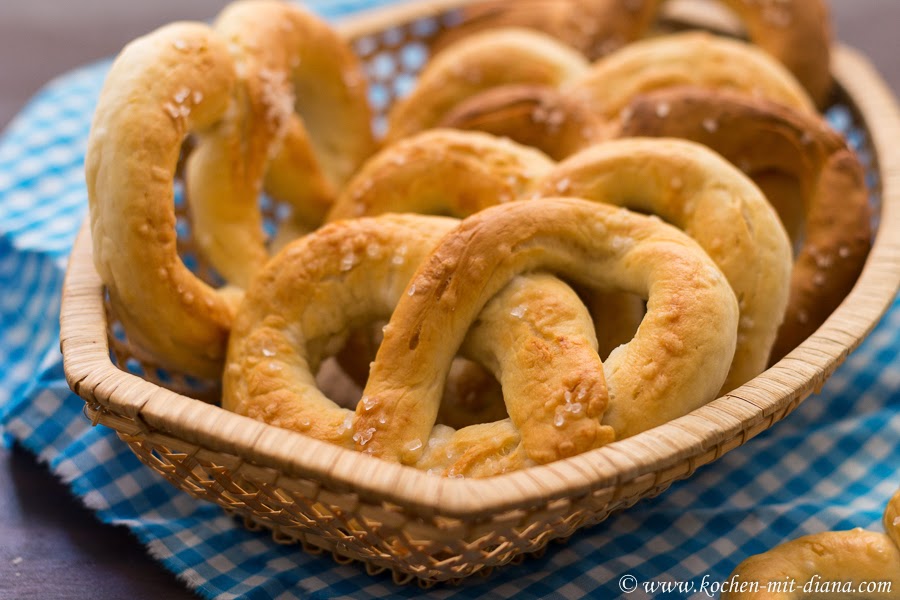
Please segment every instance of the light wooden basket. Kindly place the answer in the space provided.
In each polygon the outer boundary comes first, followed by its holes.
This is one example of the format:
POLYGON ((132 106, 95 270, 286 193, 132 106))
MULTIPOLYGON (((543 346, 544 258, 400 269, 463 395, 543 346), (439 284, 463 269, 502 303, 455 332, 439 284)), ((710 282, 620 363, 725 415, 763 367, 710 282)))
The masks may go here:
MULTIPOLYGON (((90 234, 86 226, 75 244, 63 292, 61 342, 68 385, 86 401, 85 413, 92 421, 113 428, 142 461, 191 495, 210 500, 245 518, 248 524, 272 529, 276 541, 299 542, 310 551, 331 551, 338 560, 358 559, 373 573, 391 569, 396 581, 434 582, 456 580, 514 561, 634 503, 658 493, 775 424, 821 385, 871 330, 890 305, 900 284, 900 147, 900 113, 890 92, 869 63, 852 49, 836 47, 833 66, 841 101, 851 107, 868 133, 882 204, 879 230, 864 271, 849 296, 817 332, 775 366, 742 387, 687 416, 647 432, 572 458, 488 479, 442 479, 244 418, 197 399, 215 400, 215 385, 161 372, 124 339, 106 305, 104 288, 92 263, 90 234)), ((410 85, 429 36, 453 23, 453 8, 466 0, 440 0, 408 5, 367 15, 342 25, 342 31, 371 66, 377 111, 383 115, 398 89, 410 85)), ((192 250, 189 236, 182 240, 185 252, 192 250)))

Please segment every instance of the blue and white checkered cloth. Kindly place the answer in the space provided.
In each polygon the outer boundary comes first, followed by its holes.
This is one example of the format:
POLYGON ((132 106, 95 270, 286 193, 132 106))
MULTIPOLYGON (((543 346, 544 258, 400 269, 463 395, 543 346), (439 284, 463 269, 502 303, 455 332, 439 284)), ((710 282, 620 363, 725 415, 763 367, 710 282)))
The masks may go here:
MULTIPOLYGON (((295 546, 276 545, 267 534, 248 531, 214 505, 191 498, 142 465, 108 428, 91 426, 82 413, 83 401, 66 388, 58 346, 59 294, 68 251, 87 208, 82 164, 91 115, 109 63, 78 70, 49 84, 11 124, 0 139, 0 421, 6 443, 14 440, 41 457, 104 522, 128 526, 146 545, 150 553, 205 598, 307 598, 419 596, 419 588, 395 586, 387 575, 371 577, 358 565, 340 566, 327 556, 310 556, 295 546)), ((571 538, 565 545, 552 544, 546 555, 455 586, 431 590, 433 597, 544 598, 619 597, 619 578, 631 574, 637 582, 687 581, 724 581, 740 560, 804 533, 858 527, 878 529, 884 505, 900 481, 900 305, 896 303, 877 329, 831 378, 820 395, 812 397, 782 423, 666 492, 571 538)), ((386 0, 319 1, 310 3, 330 19, 386 0)), ((662 597, 639 589, 631 597, 662 597)), ((675 591, 670 597, 691 596, 675 591)))

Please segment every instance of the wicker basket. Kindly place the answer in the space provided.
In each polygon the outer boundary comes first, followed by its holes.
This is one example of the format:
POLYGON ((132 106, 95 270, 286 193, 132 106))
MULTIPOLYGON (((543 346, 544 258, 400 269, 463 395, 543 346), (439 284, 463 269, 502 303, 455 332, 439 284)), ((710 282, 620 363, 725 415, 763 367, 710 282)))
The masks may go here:
MULTIPOLYGON (((61 342, 68 385, 86 401, 86 414, 94 422, 113 428, 143 462, 189 493, 214 502, 246 519, 247 523, 272 529, 276 541, 299 542, 312 551, 329 550, 338 560, 359 559, 371 573, 391 569, 397 582, 415 579, 424 584, 461 579, 541 550, 550 540, 567 537, 580 528, 600 522, 612 513, 658 493, 775 424, 820 386, 868 333, 891 304, 900 282, 900 152, 893 144, 900 139, 900 116, 894 98, 866 60, 851 49, 837 47, 833 64, 840 101, 851 107, 869 135, 882 205, 879 231, 865 269, 848 298, 812 337, 772 368, 739 389, 682 418, 642 434, 566 460, 482 480, 442 479, 407 467, 391 464, 228 412, 198 399, 215 399, 216 385, 160 371, 125 340, 113 314, 109 314, 103 287, 92 263, 90 234, 86 226, 75 244, 64 288, 61 322, 61 342)), ((453 23, 453 8, 465 0, 431 0, 367 15, 342 24, 342 30, 371 68, 375 109, 382 117, 397 92, 410 85, 426 51, 428 37, 453 23)), ((189 235, 181 239, 186 255, 192 249, 189 235)))

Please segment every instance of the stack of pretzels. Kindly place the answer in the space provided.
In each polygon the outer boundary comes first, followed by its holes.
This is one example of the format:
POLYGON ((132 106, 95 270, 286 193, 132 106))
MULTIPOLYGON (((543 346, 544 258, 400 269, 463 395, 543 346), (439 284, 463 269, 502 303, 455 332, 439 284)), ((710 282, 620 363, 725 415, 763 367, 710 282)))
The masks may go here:
POLYGON ((414 90, 391 109, 383 139, 374 136, 365 70, 344 39, 304 9, 274 0, 242 0, 227 7, 212 25, 176 22, 135 41, 115 60, 97 107, 86 162, 95 263, 130 342, 163 368, 222 382, 223 408, 351 449, 449 477, 485 477, 573 456, 677 418, 749 381, 794 348, 823 322, 856 281, 869 247, 869 215, 863 169, 843 139, 816 113, 829 94, 827 21, 822 0, 727 2, 746 23, 753 44, 697 32, 647 36, 661 1, 495 0, 465 6, 462 24, 441 34, 414 90), (179 252, 173 182, 182 175, 194 246, 222 282, 215 286, 188 270, 179 252), (316 374, 332 355, 362 390, 352 405, 338 404, 321 392, 316 374), (259 201, 262 194, 288 209, 275 234, 266 235, 259 201))

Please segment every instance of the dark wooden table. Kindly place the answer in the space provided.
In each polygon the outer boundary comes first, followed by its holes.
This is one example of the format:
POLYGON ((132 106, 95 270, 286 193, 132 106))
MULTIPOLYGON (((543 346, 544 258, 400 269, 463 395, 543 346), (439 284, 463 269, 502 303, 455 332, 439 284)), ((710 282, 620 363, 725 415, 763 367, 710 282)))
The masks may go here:
MULTIPOLYGON (((194 595, 147 555, 143 547, 127 530, 100 524, 45 467, 23 450, 15 448, 11 451, 0 449, 0 598, 54 598, 103 600, 109 598, 190 598, 194 595)), ((4 126, 44 82, 72 68, 114 54, 129 40, 171 20, 212 17, 226 0, 156 0, 152 2, 117 2, 113 0, 42 0, 38 2, 3 0, 0 10, 0 127, 4 126)), ((866 52, 896 91, 900 93, 900 45, 896 29, 900 23, 900 2, 893 0, 831 0, 838 38, 866 52)))

